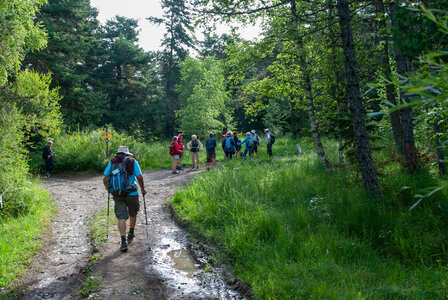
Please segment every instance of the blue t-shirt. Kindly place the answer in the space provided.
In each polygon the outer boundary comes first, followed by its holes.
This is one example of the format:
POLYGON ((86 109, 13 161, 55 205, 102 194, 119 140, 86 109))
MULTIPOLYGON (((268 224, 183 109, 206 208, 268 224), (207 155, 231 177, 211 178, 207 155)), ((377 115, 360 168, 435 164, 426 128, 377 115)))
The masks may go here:
MULTIPOLYGON (((134 170, 133 174, 129 175, 128 176, 129 182, 133 185, 138 186, 137 176, 142 175, 141 170, 137 161, 134 158, 134 170)), ((109 173, 111 168, 111 163, 110 161, 104 172, 104 174, 105 176, 109 177, 109 173)), ((128 194, 133 196, 138 195, 138 191, 135 191, 128 194)))

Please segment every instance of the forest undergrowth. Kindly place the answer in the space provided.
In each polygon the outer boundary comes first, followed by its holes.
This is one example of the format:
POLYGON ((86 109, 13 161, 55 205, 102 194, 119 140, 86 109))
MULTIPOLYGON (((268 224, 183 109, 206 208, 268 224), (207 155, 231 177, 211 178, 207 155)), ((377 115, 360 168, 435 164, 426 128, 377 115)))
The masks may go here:
MULTIPOLYGON (((216 170, 200 174, 184 189, 177 192, 171 202, 175 211, 203 236, 218 246, 222 253, 221 261, 230 266, 237 276, 252 285, 257 299, 290 299, 442 299, 448 296, 448 234, 446 230, 448 223, 448 191, 444 189, 428 197, 414 209, 410 210, 421 190, 429 186, 446 185, 425 169, 410 174, 394 161, 380 167, 383 197, 367 198, 358 174, 349 167, 325 171, 315 155, 306 155, 299 157, 279 159, 267 162, 255 161, 233 161, 216 170)), ((377 153, 377 159, 387 153, 377 153)))

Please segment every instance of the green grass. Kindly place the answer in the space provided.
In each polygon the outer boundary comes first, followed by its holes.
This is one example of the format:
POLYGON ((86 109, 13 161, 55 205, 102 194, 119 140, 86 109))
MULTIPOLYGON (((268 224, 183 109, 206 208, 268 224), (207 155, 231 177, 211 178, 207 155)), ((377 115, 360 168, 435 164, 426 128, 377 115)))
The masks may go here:
MULTIPOLYGON (((106 154, 106 144, 101 137, 101 130, 94 131, 76 131, 62 134, 54 139, 53 151, 56 155, 55 160, 55 172, 60 173, 74 172, 78 173, 83 172, 100 172, 104 170, 108 162, 106 154)), ((119 145, 127 145, 139 163, 143 170, 154 170, 171 168, 172 164, 172 159, 169 153, 169 146, 171 142, 167 141, 162 141, 147 143, 139 142, 130 136, 112 131, 113 138, 109 142, 109 153, 112 158, 119 145)), ((274 156, 298 154, 295 144, 300 141, 289 138, 282 138, 278 137, 273 147, 274 156)), ((30 153, 30 167, 33 173, 42 173, 45 169, 44 161, 41 156, 41 150, 44 145, 40 145, 30 153)), ((218 143, 216 157, 217 162, 224 160, 224 154, 222 150, 220 137, 218 137, 217 142, 218 143)), ((185 146, 182 164, 186 166, 191 164, 191 155, 185 146)), ((265 144, 259 147, 260 160, 268 160, 265 144)), ((205 164, 206 158, 205 149, 200 154, 200 160, 201 164, 205 164)), ((184 143, 186 147, 189 140, 184 137, 184 143)), ((305 149, 308 153, 312 151, 311 149, 305 149)), ((309 139, 302 139, 301 141, 306 141, 309 139)), ((205 140, 201 141, 205 144, 205 140)), ((303 143, 307 145, 311 143, 303 143)))
POLYGON ((13 279, 24 274, 24 271, 31 261, 32 256, 42 247, 40 238, 45 228, 49 223, 53 208, 48 192, 44 190, 35 183, 29 185, 29 187, 20 191, 17 197, 30 199, 32 201, 27 201, 29 206, 28 213, 15 218, 6 218, 0 219, 0 287, 4 287, 11 283, 13 279))
POLYGON ((228 163, 223 168, 198 175, 188 187, 176 193, 171 202, 176 212, 199 229, 202 235, 221 247, 223 254, 223 261, 231 266, 238 277, 247 282, 254 288, 256 298, 271 299, 352 299, 356 298, 381 299, 439 299, 448 297, 447 249, 448 245, 448 211, 442 209, 448 200, 446 191, 432 196, 414 211, 408 212, 415 193, 423 187, 440 183, 425 171, 411 175, 405 173, 397 166, 390 166, 382 171, 393 170, 380 178, 384 191, 384 197, 379 199, 367 199, 355 173, 342 170, 326 172, 312 155, 297 158, 276 160, 269 163, 253 161, 228 163))

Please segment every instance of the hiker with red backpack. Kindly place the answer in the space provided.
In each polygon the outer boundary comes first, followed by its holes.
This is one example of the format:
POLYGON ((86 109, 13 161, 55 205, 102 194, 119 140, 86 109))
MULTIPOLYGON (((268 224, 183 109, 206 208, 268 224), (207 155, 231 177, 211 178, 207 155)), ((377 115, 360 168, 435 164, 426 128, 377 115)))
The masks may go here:
POLYGON ((179 145, 181 152, 179 155, 178 164, 176 168, 178 170, 182 170, 181 161, 183 154, 184 145, 182 141, 183 133, 180 133, 177 137, 177 142, 179 145))
POLYGON ((226 159, 232 159, 232 157, 236 150, 235 149, 235 142, 232 136, 231 135, 231 131, 227 132, 226 136, 223 140, 222 143, 222 147, 224 151, 226 159))
POLYGON ((179 174, 176 170, 179 164, 180 159, 180 155, 183 152, 181 146, 178 142, 178 137, 176 136, 174 136, 172 140, 172 142, 169 148, 169 152, 173 159, 172 172, 172 174, 179 174))
POLYGON ((200 162, 199 161, 199 151, 202 151, 203 147, 203 144, 198 140, 196 135, 192 135, 192 139, 187 145, 187 149, 190 150, 192 159, 192 169, 199 169, 200 162))
POLYGON ((239 144, 241 147, 244 143, 245 145, 245 147, 243 155, 242 154, 243 159, 246 159, 246 156, 249 151, 249 157, 252 158, 253 156, 254 142, 252 136, 250 132, 247 132, 246 135, 245 139, 241 142, 239 144))
POLYGON ((118 220, 118 226, 121 238, 121 245, 120 250, 125 253, 128 249, 128 243, 131 243, 135 236, 134 230, 136 225, 136 220, 139 209, 139 203, 137 187, 137 182, 141 189, 143 196, 147 193, 144 186, 144 181, 139 164, 136 160, 130 157, 132 155, 127 146, 119 146, 116 154, 106 168, 104 173, 103 183, 108 193, 113 195, 115 214, 118 220), (130 228, 126 239, 126 220, 130 217, 130 228))

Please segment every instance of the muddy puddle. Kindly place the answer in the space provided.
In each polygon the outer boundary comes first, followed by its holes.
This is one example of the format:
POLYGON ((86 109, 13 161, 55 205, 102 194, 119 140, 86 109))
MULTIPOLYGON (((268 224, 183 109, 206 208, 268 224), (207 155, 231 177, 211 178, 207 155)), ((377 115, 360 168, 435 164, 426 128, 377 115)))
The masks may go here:
MULTIPOLYGON (((232 289, 222 278, 221 270, 215 269, 206 263, 206 261, 196 262, 190 252, 191 246, 191 239, 187 233, 176 225, 172 218, 168 205, 165 201, 159 202, 152 202, 150 199, 147 204, 148 216, 151 216, 150 221, 150 233, 152 233, 150 240, 151 251, 148 251, 149 263, 149 269, 156 272, 163 281, 169 299, 244 299, 241 295, 232 289)), ((181 187, 184 183, 181 177, 174 177, 169 183, 148 179, 153 187, 157 187, 162 194, 161 197, 167 199, 173 195, 176 188, 181 187)), ((193 174, 189 175, 185 175, 191 178, 193 174)))
MULTIPOLYGON (((101 257, 94 265, 87 268, 92 282, 98 282, 98 286, 91 290, 89 297, 79 292, 90 288, 86 283, 86 268, 92 252, 89 237, 89 217, 106 207, 107 195, 102 186, 102 176, 53 178, 44 183, 59 206, 59 212, 54 218, 44 248, 35 259, 33 267, 29 271, 27 277, 20 282, 21 299, 81 299, 87 297, 95 299, 245 299, 241 295, 225 282, 221 269, 210 266, 205 255, 201 253, 190 253, 190 249, 195 249, 193 240, 186 232, 176 225, 166 200, 172 197, 175 191, 189 182, 199 171, 184 171, 178 176, 166 170, 143 173, 148 194, 145 196, 149 225, 145 226, 143 204, 137 220, 136 237, 126 254, 119 251, 120 239, 119 234, 115 226, 110 227, 108 242, 101 251, 101 257), (149 249, 146 229, 149 234, 149 249), (193 257, 201 259, 196 262, 193 257)), ((116 223, 115 215, 111 215, 111 225, 116 223)))

